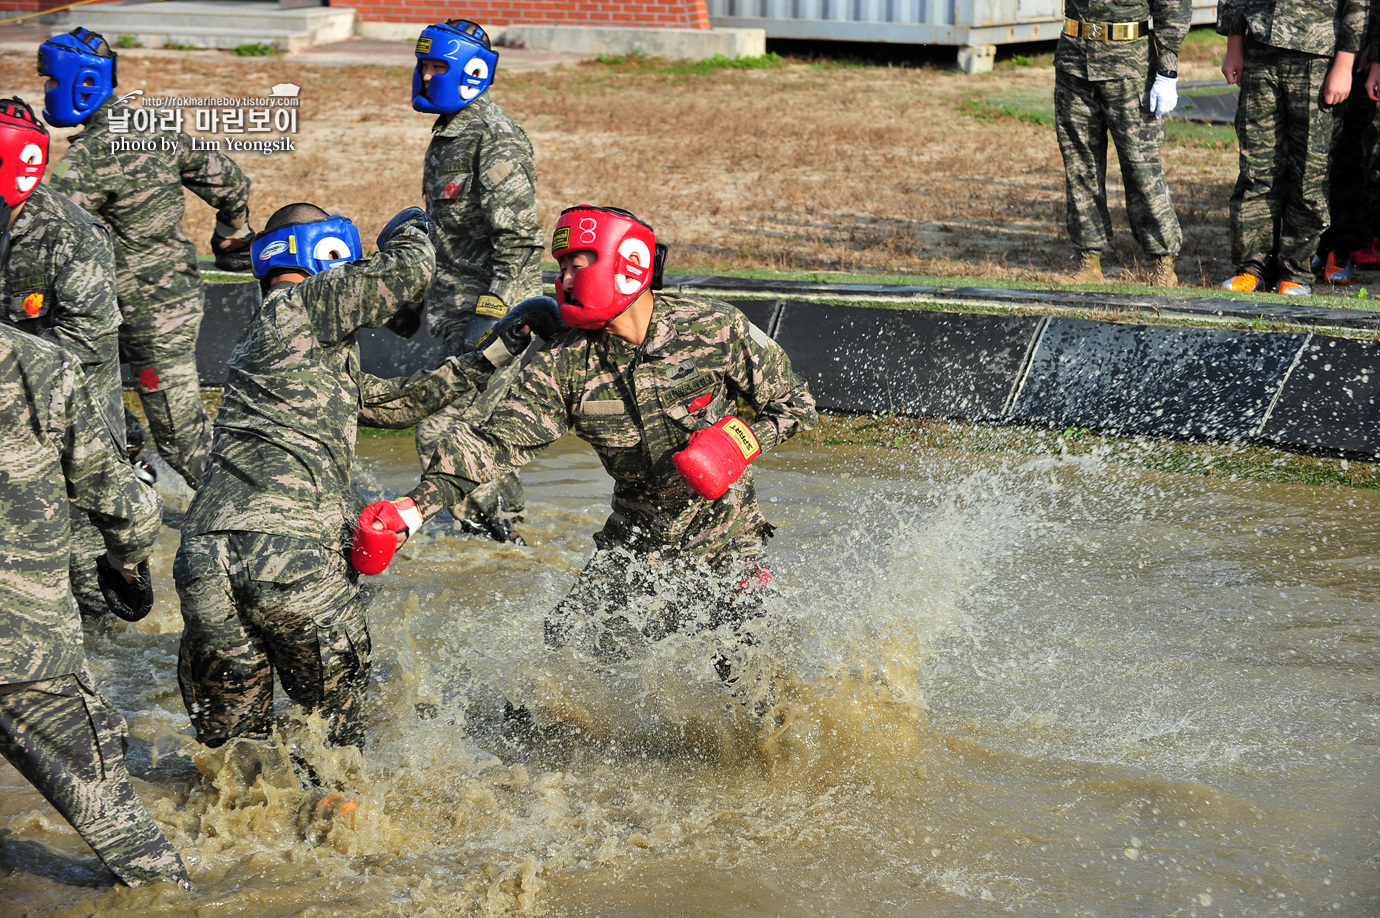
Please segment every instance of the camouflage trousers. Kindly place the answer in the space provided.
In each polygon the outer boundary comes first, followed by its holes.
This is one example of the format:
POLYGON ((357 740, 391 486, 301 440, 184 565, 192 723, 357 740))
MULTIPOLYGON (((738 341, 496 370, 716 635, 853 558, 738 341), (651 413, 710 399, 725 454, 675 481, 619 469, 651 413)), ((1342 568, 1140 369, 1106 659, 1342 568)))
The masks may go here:
POLYGON ((129 363, 148 423, 148 427, 160 454, 195 490, 200 484, 210 448, 211 425, 203 405, 195 357, 196 345, 204 309, 202 292, 199 288, 192 294, 176 300, 157 302, 121 295, 119 299, 124 322, 119 333, 122 358, 129 363))
POLYGON ((182 543, 173 568, 184 624, 177 671, 183 699, 200 742, 214 748, 235 737, 266 738, 272 733, 273 681, 275 670, 289 698, 306 710, 321 714, 329 723, 329 741, 337 745, 364 745, 363 705, 369 679, 371 647, 364 604, 355 575, 340 552, 292 538, 247 532, 217 532, 194 537, 182 543))
POLYGON ((1273 256, 1279 259, 1279 278, 1303 284, 1314 283, 1310 263, 1328 223, 1328 159, 1334 126, 1332 111, 1321 108, 1320 97, 1330 65, 1329 58, 1273 48, 1247 40, 1235 127, 1239 145, 1239 175, 1230 200, 1232 257, 1237 272, 1265 276, 1273 256))
POLYGON ((725 683, 733 680, 732 650, 737 644, 751 641, 739 630, 743 624, 764 614, 764 600, 770 589, 771 575, 760 548, 751 548, 708 559, 689 556, 666 559, 620 547, 600 547, 581 571, 568 595, 548 614, 544 624, 544 642, 551 647, 570 646, 597 659, 618 660, 629 658, 639 646, 658 641, 673 633, 693 634, 729 625, 730 640, 714 663, 725 683))
POLYGON ((1329 160, 1329 227, 1321 236, 1319 252, 1336 252, 1345 259, 1354 251, 1364 247, 1380 234, 1380 178, 1376 174, 1380 159, 1380 106, 1370 99, 1358 78, 1353 80, 1353 90, 1337 114, 1329 160))
POLYGON ((1056 69, 1055 100, 1056 131, 1066 172, 1067 229, 1073 246, 1080 251, 1102 253, 1108 246, 1113 232, 1106 194, 1108 135, 1115 146, 1123 180, 1128 217, 1133 235, 1148 257, 1178 255, 1183 237, 1172 203, 1160 155, 1165 136, 1164 122, 1148 112, 1143 102, 1146 90, 1143 78, 1091 82, 1056 69))
POLYGON ((126 724, 122 717, 95 688, 89 673, 85 671, 45 680, 0 686, 0 752, 51 804, 69 822, 118 879, 131 887, 162 880, 186 882, 187 874, 181 858, 136 795, 125 765, 126 724))
MULTIPOLYGON (((449 429, 459 423, 479 424, 486 420, 511 387, 520 369, 520 360, 515 360, 493 374, 483 392, 466 393, 445 408, 418 423, 415 429, 416 446, 423 471, 429 465, 437 445, 449 429)), ((510 473, 495 481, 483 484, 467 495, 463 502, 450 509, 456 520, 482 521, 497 516, 500 509, 515 513, 524 508, 524 494, 518 473, 510 473)), ((472 349, 466 340, 469 316, 461 320, 451 317, 436 321, 433 316, 432 325, 442 335, 446 356, 460 356, 472 349)))
POLYGON ((104 541, 98 529, 91 523, 89 514, 72 506, 71 510, 72 532, 69 578, 72 591, 80 612, 85 617, 101 617, 110 610, 99 587, 95 563, 96 559, 106 552, 104 541))

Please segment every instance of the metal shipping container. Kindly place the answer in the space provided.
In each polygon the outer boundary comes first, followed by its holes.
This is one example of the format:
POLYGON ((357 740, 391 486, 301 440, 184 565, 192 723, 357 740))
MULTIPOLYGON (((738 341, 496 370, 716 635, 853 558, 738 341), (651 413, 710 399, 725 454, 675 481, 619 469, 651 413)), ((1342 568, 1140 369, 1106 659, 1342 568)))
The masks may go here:
MULTIPOLYGON (((713 27, 764 29, 768 38, 807 39, 950 45, 970 50, 979 49, 988 59, 997 44, 1057 39, 1063 27, 1062 0, 707 0, 713 27)), ((1193 0, 1195 25, 1216 21, 1216 0, 1193 0)), ((960 62, 966 55, 960 50, 960 62)))

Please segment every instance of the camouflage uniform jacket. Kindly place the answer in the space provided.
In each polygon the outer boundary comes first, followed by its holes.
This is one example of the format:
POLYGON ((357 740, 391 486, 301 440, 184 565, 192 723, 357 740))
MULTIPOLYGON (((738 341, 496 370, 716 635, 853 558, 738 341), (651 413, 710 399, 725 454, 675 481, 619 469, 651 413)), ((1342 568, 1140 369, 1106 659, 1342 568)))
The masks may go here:
POLYGON ((1153 29, 1154 52, 1152 61, 1149 37, 1121 42, 1087 40, 1061 34, 1056 50, 1055 68, 1089 81, 1147 78, 1152 66, 1156 72, 1177 71, 1179 50, 1191 23, 1192 11, 1191 0, 1064 0, 1064 17, 1085 22, 1144 23, 1149 19, 1153 29))
POLYGON ((316 274, 297 284, 274 284, 233 349, 205 476, 183 523, 183 540, 215 531, 243 531, 288 536, 340 550, 356 516, 351 493, 351 473, 358 425, 404 429, 472 387, 456 360, 407 379, 379 379, 361 372, 356 330, 383 325, 401 304, 418 300, 433 274, 434 252, 425 233, 410 226, 397 233, 380 254, 316 274))
POLYGON ((118 434, 116 442, 124 443, 124 421, 120 390, 118 332, 121 320, 116 294, 110 231, 98 220, 41 183, 27 199, 11 231, 11 247, 5 266, 5 323, 61 345, 78 360, 106 428, 118 434))
POLYGON ((568 330, 525 367, 507 396, 482 426, 459 425, 443 440, 413 496, 425 517, 455 502, 468 488, 516 469, 570 428, 594 447, 615 483, 613 512, 596 541, 603 547, 622 545, 638 551, 671 550, 709 556, 759 543, 767 526, 756 501, 750 467, 720 500, 709 502, 697 496, 672 465, 671 454, 684 448, 691 433, 723 418, 741 399, 753 414, 751 428, 765 451, 817 422, 813 397, 792 370, 784 350, 733 307, 716 301, 657 295, 645 341, 636 347, 609 333, 568 330))
POLYGON ((247 222, 250 182, 233 160, 218 151, 192 150, 191 138, 183 132, 152 135, 156 142, 166 137, 175 140, 175 149, 167 150, 158 142, 154 150, 114 150, 115 140, 140 135, 112 134, 109 123, 111 113, 127 115, 130 109, 107 102, 86 120, 84 130, 70 138, 70 150, 51 172, 52 187, 109 224, 114 234, 118 286, 123 297, 144 296, 162 303, 182 299, 201 289, 195 247, 183 232, 184 186, 217 210, 217 223, 236 230, 247 222))
POLYGON ((473 313, 477 299, 489 294, 507 307, 541 292, 540 258, 545 242, 536 212, 536 168, 532 146, 524 130, 485 94, 451 117, 437 119, 424 162, 423 192, 428 213, 436 221, 437 271, 425 301, 433 315, 473 313))
POLYGON ((1369 0, 1222 0, 1219 4, 1217 30, 1222 35, 1244 35, 1263 45, 1331 58, 1338 51, 1361 52, 1366 36, 1369 0))
POLYGON ((132 564, 147 558, 161 528, 161 503, 155 491, 139 482, 131 465, 100 432, 103 426, 74 359, 59 347, 9 328, 0 327, 0 684, 48 679, 80 671, 84 663, 82 628, 68 582, 72 504, 87 512, 100 531, 111 554, 132 564))

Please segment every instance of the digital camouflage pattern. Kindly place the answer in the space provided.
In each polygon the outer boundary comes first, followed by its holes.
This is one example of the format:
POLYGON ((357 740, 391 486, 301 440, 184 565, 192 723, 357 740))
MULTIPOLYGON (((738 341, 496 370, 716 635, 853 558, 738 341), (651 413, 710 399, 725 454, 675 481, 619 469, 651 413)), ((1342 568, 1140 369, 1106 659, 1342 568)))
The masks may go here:
POLYGON ((50 171, 52 187, 107 223, 113 232, 120 308, 124 320, 119 341, 131 368, 158 452, 194 488, 199 487, 211 428, 201 401, 194 352, 203 312, 202 284, 194 246, 182 229, 185 187, 217 210, 217 222, 225 235, 247 225, 250 182, 231 158, 217 151, 193 150, 190 137, 182 132, 159 134, 175 141, 174 149, 114 150, 109 115, 128 114, 128 107, 108 101, 87 119, 84 130, 71 138, 67 155, 50 171))
POLYGON ((1279 278, 1305 284, 1313 283, 1311 259, 1328 224, 1329 154, 1334 127, 1333 113, 1318 103, 1331 63, 1329 58, 1247 42, 1236 119, 1240 171, 1229 202, 1232 256, 1237 272, 1265 276, 1273 256, 1279 255, 1279 278), (1285 138, 1288 155, 1280 155, 1277 138, 1285 138))
MULTIPOLYGON (((447 355, 463 356, 469 348, 466 343, 471 318, 476 312, 490 320, 500 317, 506 309, 542 292, 540 260, 545 241, 536 213, 536 167, 532 146, 524 130, 485 93, 454 115, 438 117, 424 161, 423 192, 427 210, 436 223, 437 271, 425 300, 431 333, 442 337, 447 355)), ((416 427, 416 444, 424 467, 447 429, 458 423, 481 423, 514 374, 499 371, 488 384, 489 398, 471 392, 416 427)), ((452 509, 457 519, 494 518, 501 503, 508 510, 520 510, 524 499, 517 475, 510 475, 478 489, 452 509)))
POLYGON ((1124 42, 1094 41, 1061 34, 1057 44, 1054 64, 1057 70, 1088 81, 1131 80, 1145 84, 1152 67, 1159 72, 1178 71, 1178 52, 1191 24, 1191 0, 1063 0, 1064 17, 1085 22, 1142 23, 1142 38, 1124 42), (1149 20, 1153 28, 1153 38, 1144 37, 1143 26, 1149 20))
POLYGON ((426 233, 410 225, 396 233, 379 254, 291 283, 274 284, 233 350, 204 483, 189 508, 174 569, 185 627, 179 662, 181 689, 200 740, 214 746, 233 736, 262 736, 269 730, 274 668, 292 700, 327 717, 335 743, 362 743, 359 715, 369 673, 369 640, 363 602, 343 552, 358 512, 352 500, 351 475, 358 425, 402 429, 440 408, 473 385, 456 359, 406 379, 380 379, 362 373, 355 334, 359 328, 383 326, 401 304, 418 300, 432 276, 435 253, 426 233))
POLYGON ((271 288, 232 352, 203 487, 193 500, 183 524, 183 539, 216 531, 256 532, 298 538, 339 552, 345 544, 357 515, 350 488, 358 425, 404 429, 472 387, 456 359, 407 379, 380 379, 361 372, 356 330, 382 326, 401 304, 419 299, 432 275, 435 254, 426 233, 411 225, 397 232, 384 250, 367 258, 316 274, 297 284, 281 283, 271 288))
POLYGON ((161 527, 161 503, 155 491, 139 482, 126 457, 112 446, 83 382, 75 359, 55 345, 0 325, 0 538, 0 684, 53 678, 78 671, 84 663, 81 623, 73 603, 67 576, 72 527, 69 503, 86 512, 103 534, 107 550, 131 566, 147 558, 161 527))
POLYGON ((186 883, 187 874, 181 858, 136 795, 125 764, 126 721, 97 690, 85 667, 64 676, 16 685, 0 686, 0 752, 68 821, 120 881, 132 887, 159 880, 186 883))
POLYGON ((214 748, 233 737, 266 738, 271 732, 274 671, 293 702, 328 718, 328 740, 336 745, 363 744, 363 725, 361 719, 370 670, 370 643, 364 602, 341 552, 295 538, 251 532, 217 532, 184 540, 177 556, 174 573, 185 621, 177 670, 184 701, 199 741, 214 748))
POLYGON ((1247 35, 1252 43, 1330 58, 1338 51, 1361 52, 1367 31, 1368 0, 1219 0, 1217 30, 1220 35, 1247 35))
POLYGON ((1103 253, 1113 235, 1105 188, 1108 134, 1115 146, 1121 168, 1131 230, 1147 257, 1177 255, 1183 241, 1159 153, 1165 138, 1165 123, 1147 110, 1147 91, 1155 73, 1177 71, 1179 49, 1192 21, 1191 0, 1064 0, 1064 17, 1087 22, 1123 23, 1153 21, 1154 37, 1121 42, 1094 41, 1061 34, 1056 50, 1055 127, 1066 172, 1066 223, 1072 245, 1079 251, 1103 253))
POLYGON ((11 248, 4 268, 6 324, 61 345, 80 363, 89 393, 100 412, 101 427, 122 450, 125 441, 118 333, 122 322, 117 299, 111 236, 107 226, 40 182, 27 199, 11 231, 11 248))
POLYGON ((696 555, 708 559, 758 548, 769 528, 756 502, 750 467, 719 501, 700 499, 673 467, 671 455, 685 446, 691 433, 723 418, 741 401, 752 416, 751 428, 765 451, 817 422, 813 397, 793 371, 784 350, 733 307, 716 301, 656 294, 647 339, 637 348, 610 333, 569 330, 534 357, 484 424, 456 426, 446 437, 412 495, 425 518, 452 503, 475 485, 517 469, 570 428, 592 445, 615 482, 612 514, 595 540, 601 549, 621 547, 638 552, 696 555))
POLYGON ((523 129, 484 93, 453 116, 441 116, 433 127, 433 137, 424 158, 423 193, 428 213, 436 223, 436 274, 424 300, 432 332, 449 340, 457 336, 463 340, 468 319, 485 296, 499 302, 486 301, 482 313, 496 318, 514 304, 541 293, 540 258, 545 242, 536 212, 536 167, 531 143, 523 129))
POLYGON ((1057 69, 1055 88, 1056 131, 1066 171, 1066 224, 1071 242, 1076 250, 1100 253, 1108 248, 1113 232, 1105 184, 1109 133, 1115 145, 1123 179, 1128 218, 1134 238, 1148 257, 1177 255, 1182 244, 1182 232, 1174 210, 1160 154, 1165 136, 1165 122, 1144 108, 1145 76, 1093 82, 1057 69))

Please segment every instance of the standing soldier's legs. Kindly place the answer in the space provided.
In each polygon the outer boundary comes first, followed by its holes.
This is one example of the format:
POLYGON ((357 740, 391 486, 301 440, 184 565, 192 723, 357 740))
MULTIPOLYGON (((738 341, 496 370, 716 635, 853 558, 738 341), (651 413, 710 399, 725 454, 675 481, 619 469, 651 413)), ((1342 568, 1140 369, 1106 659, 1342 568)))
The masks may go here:
MULTIPOLYGON (((506 394, 520 370, 520 361, 515 360, 493 374, 483 392, 466 393, 439 412, 419 422, 415 429, 416 446, 423 470, 427 467, 438 444, 447 431, 458 423, 479 424, 488 418, 497 404, 506 394)), ((478 524, 500 541, 509 541, 513 536, 510 525, 498 515, 500 508, 512 512, 520 512, 524 505, 523 489, 517 473, 510 473, 497 480, 478 487, 456 506, 449 508, 457 521, 478 524)), ((469 317, 456 318, 448 317, 435 324, 440 328, 447 356, 461 356, 471 350, 465 341, 469 317)))
POLYGON ((1341 265, 1356 250, 1365 247, 1373 237, 1370 225, 1370 199, 1373 191, 1370 170, 1374 147, 1376 105, 1364 90, 1351 92, 1336 118, 1330 150, 1328 207, 1330 225, 1319 243, 1321 253, 1335 253, 1337 265, 1341 265))
POLYGON ((1334 116, 1331 109, 1322 110, 1319 100, 1330 64, 1326 58, 1299 55, 1289 59, 1284 66, 1283 86, 1289 155, 1290 179, 1279 234, 1281 277, 1303 284, 1312 284, 1311 258, 1316 253, 1320 236, 1328 227, 1328 159, 1334 127, 1334 116))
POLYGON ((199 287, 195 293, 176 300, 153 303, 122 295, 120 299, 125 321, 120 330, 121 352, 129 362, 158 453, 194 488, 199 487, 209 451, 211 426, 202 402, 195 353, 203 311, 202 294, 199 287))
POLYGON ((190 539, 180 547, 173 568, 184 624, 178 663, 178 675, 182 696, 199 742, 214 748, 235 737, 267 738, 271 732, 272 672, 263 637, 244 621, 237 602, 236 578, 238 563, 226 532, 190 539))
POLYGON ((1285 145, 1284 120, 1280 109, 1282 88, 1272 52, 1248 41, 1235 125, 1239 150, 1239 175, 1229 203, 1232 243, 1232 259, 1237 273, 1249 273, 1263 278, 1275 249, 1275 227, 1282 210, 1289 154, 1285 145))
POLYGON ((181 858, 138 799, 125 766, 126 722, 97 691, 86 671, 52 679, 0 687, 0 752, 70 823, 118 879, 131 887, 162 879, 185 883, 188 877, 181 858))
POLYGON ((1066 194, 1067 228, 1072 245, 1081 252, 1100 253, 1106 249, 1112 232, 1110 215, 1107 207, 1105 185, 1107 149, 1107 124, 1103 110, 1102 85, 1056 70, 1055 101, 1056 132, 1066 172, 1066 194))
POLYGON ((1177 255, 1182 245, 1182 233, 1173 206, 1160 154, 1165 138, 1165 122, 1146 110, 1140 100, 1145 87, 1140 79, 1125 79, 1103 83, 1103 95, 1108 128, 1116 148, 1125 190, 1128 217, 1132 232, 1145 254, 1151 259, 1177 255))

